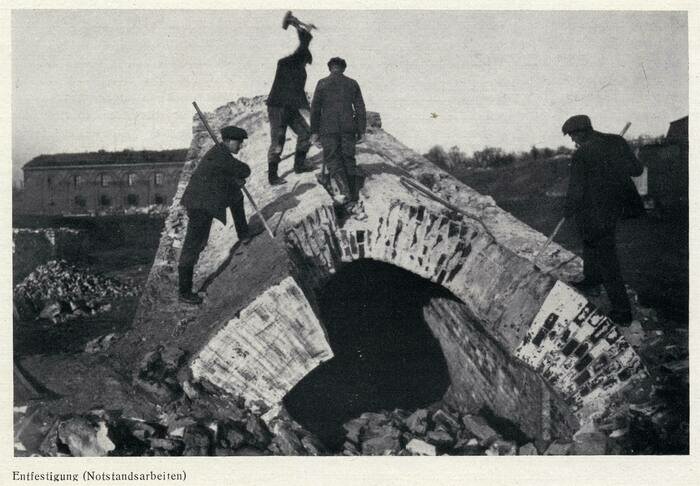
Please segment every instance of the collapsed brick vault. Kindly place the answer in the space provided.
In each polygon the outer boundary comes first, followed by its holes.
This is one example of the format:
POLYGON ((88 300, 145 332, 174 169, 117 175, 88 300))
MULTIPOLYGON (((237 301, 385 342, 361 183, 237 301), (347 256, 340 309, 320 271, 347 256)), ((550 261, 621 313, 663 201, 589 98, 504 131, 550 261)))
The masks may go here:
MULTIPOLYGON (((464 412, 486 405, 497 415, 510 419, 531 437, 566 437, 646 375, 638 356, 611 322, 581 296, 561 282, 580 272, 580 259, 554 244, 538 265, 552 271, 544 274, 533 267, 532 258, 546 238, 497 207, 491 198, 481 195, 445 173, 382 130, 378 114, 371 115, 367 141, 358 147, 358 162, 368 175, 361 196, 368 219, 338 222, 329 194, 317 183, 314 174, 286 173, 287 185, 271 187, 266 182, 266 153, 270 134, 263 97, 238 99, 207 115, 214 130, 231 123, 244 127, 250 135, 239 157, 250 164, 254 172, 246 185, 277 236, 274 241, 263 233, 247 246, 239 245, 229 217, 228 227, 216 222, 196 270, 194 288, 205 288, 207 297, 200 309, 178 304, 176 293, 177 265, 187 219, 179 201, 198 159, 212 145, 202 125, 195 119, 188 158, 130 335, 123 341, 121 355, 132 363, 157 344, 173 344, 189 351, 191 375, 275 410, 287 393, 316 366, 334 356, 319 316, 317 293, 338 269, 362 258, 392 264, 445 287, 461 301, 435 298, 424 309, 424 318, 439 343, 447 363, 450 385, 443 399, 464 412), (401 176, 420 181, 462 211, 457 213, 401 183, 401 176)), ((313 149, 311 161, 320 164, 320 155, 313 149)))

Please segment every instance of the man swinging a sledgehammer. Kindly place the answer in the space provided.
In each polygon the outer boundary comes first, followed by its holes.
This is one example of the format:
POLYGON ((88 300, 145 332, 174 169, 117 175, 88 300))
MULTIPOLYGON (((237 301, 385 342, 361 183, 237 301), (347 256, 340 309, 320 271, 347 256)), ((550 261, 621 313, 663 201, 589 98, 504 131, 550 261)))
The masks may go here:
POLYGON ((279 185, 287 182, 277 174, 286 137, 286 132, 288 127, 292 129, 297 136, 297 140, 294 156, 294 173, 310 172, 314 168, 306 163, 306 157, 311 145, 309 126, 299 110, 309 110, 309 104, 304 90, 307 77, 306 65, 312 63, 312 55, 308 47, 313 37, 309 31, 316 28, 311 24, 306 24, 300 21, 288 11, 283 20, 283 27, 285 31, 289 25, 293 25, 297 31, 299 39, 299 45, 294 53, 279 60, 277 66, 274 80, 266 102, 270 125, 271 143, 268 152, 268 180, 270 185, 279 185))

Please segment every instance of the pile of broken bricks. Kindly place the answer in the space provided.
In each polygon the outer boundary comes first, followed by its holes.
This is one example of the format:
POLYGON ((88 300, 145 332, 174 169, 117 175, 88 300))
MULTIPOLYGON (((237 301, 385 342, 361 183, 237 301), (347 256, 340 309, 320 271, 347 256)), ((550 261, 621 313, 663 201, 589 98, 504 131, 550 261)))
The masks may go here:
POLYGON ((638 389, 639 401, 628 395, 612 401, 608 409, 583 426, 570 440, 532 441, 522 435, 503 429, 478 413, 460 414, 440 402, 414 411, 366 412, 344 424, 345 441, 340 451, 327 449, 318 438, 299 424, 282 408, 274 418, 267 417, 270 408, 226 393, 205 381, 194 382, 189 370, 186 353, 178 348, 160 346, 146 354, 132 376, 132 384, 157 404, 160 415, 146 419, 122 416, 120 412, 101 409, 59 417, 51 415, 49 404, 34 403, 30 414, 26 407, 16 407, 15 455, 73 456, 192 455, 343 455, 347 456, 366 455, 536 455, 671 454, 688 453, 688 365, 687 330, 674 329, 669 331, 647 331, 638 348, 650 371, 649 390, 638 389))
POLYGON ((138 287, 129 282, 122 282, 96 274, 70 264, 63 260, 52 260, 38 267, 14 288, 13 300, 20 317, 25 320, 34 318, 47 319, 54 323, 60 323, 75 318, 109 311, 112 307, 111 302, 116 299, 135 296, 139 293, 138 287))
MULTIPOLYGON (((399 409, 389 412, 374 413, 369 411, 343 425, 347 433, 343 446, 342 455, 387 455, 410 456, 465 455, 537 455, 590 454, 591 448, 588 439, 577 442, 557 442, 546 443, 541 441, 520 443, 512 438, 505 438, 491 426, 483 416, 476 414, 459 414, 437 403, 429 407, 416 410, 412 413, 399 409)), ((605 454, 604 450, 594 453, 605 454)))
POLYGON ((15 455, 20 456, 249 456, 274 455, 326 455, 327 451, 319 440, 283 412, 266 422, 262 415, 270 409, 263 405, 244 401, 205 383, 190 383, 185 361, 186 355, 181 349, 159 347, 146 355, 132 378, 134 385, 158 404, 159 415, 148 419, 125 417, 120 410, 95 409, 82 413, 58 417, 52 414, 45 403, 15 408, 15 455))

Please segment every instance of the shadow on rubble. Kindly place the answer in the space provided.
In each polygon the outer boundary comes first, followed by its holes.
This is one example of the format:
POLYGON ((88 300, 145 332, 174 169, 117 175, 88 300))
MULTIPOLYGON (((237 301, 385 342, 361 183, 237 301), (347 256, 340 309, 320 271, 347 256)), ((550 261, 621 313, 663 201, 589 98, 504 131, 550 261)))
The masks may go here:
POLYGON ((449 385, 449 377, 446 363, 440 347, 423 318, 422 310, 432 296, 445 296, 446 291, 435 284, 394 266, 368 260, 359 260, 341 269, 328 283, 319 297, 320 314, 327 331, 334 358, 322 364, 305 377, 285 398, 284 403, 290 414, 301 424, 319 437, 329 449, 341 449, 345 434, 342 424, 366 411, 420 408, 440 400, 449 385))

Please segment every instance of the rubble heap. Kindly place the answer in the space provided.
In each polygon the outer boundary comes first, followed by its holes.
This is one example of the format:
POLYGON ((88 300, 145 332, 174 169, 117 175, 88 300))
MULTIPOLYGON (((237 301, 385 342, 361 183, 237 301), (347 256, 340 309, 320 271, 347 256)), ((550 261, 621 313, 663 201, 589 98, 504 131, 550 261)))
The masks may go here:
POLYGON ((133 383, 161 404, 158 418, 125 416, 122 410, 93 409, 85 412, 56 416, 44 403, 15 408, 15 452, 17 456, 35 455, 41 456, 225 456, 300 455, 320 455, 328 453, 320 440, 297 423, 287 414, 281 413, 273 419, 265 421, 262 415, 269 410, 260 404, 248 403, 240 397, 224 393, 204 383, 190 384, 186 376, 178 374, 178 366, 183 362, 184 354, 177 348, 159 348, 148 354, 134 374, 133 383))
POLYGON ((43 228, 39 229, 21 228, 13 228, 12 243, 13 285, 20 282, 39 265, 43 264, 51 260, 61 259, 72 260, 78 257, 83 250, 85 240, 83 232, 75 229, 61 227, 57 228, 43 228))
POLYGON ((90 273, 86 270, 70 264, 63 260, 53 260, 39 266, 20 283, 15 286, 13 295, 14 303, 22 319, 29 319, 34 317, 49 319, 55 323, 81 316, 94 314, 112 309, 110 302, 114 299, 134 296, 138 295, 138 288, 132 282, 120 282, 114 279, 90 273))
MULTIPOLYGON (((320 455, 326 453, 323 444, 293 421, 278 419, 269 428, 257 414, 242 411, 233 418, 204 418, 197 415, 183 415, 173 412, 163 415, 163 420, 155 423, 132 417, 122 417, 119 411, 96 409, 85 414, 62 417, 50 417, 41 425, 39 434, 45 434, 43 440, 34 448, 29 448, 21 442, 15 444, 16 455, 93 457, 106 456, 252 456, 275 455, 320 455)), ((181 402, 180 407, 188 407, 181 402)))

